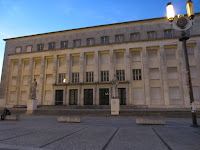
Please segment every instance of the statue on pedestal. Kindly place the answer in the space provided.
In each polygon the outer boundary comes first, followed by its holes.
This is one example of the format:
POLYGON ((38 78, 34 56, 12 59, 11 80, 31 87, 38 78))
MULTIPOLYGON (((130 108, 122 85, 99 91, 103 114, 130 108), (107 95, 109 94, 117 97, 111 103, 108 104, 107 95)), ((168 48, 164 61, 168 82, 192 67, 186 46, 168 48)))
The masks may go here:
POLYGON ((119 83, 119 82, 117 78, 116 74, 114 74, 114 78, 112 80, 112 98, 118 98, 118 95, 117 86, 119 83))
POLYGON ((30 88, 30 92, 29 97, 30 99, 35 100, 36 98, 36 93, 37 83, 35 78, 34 80, 34 84, 33 82, 30 88))

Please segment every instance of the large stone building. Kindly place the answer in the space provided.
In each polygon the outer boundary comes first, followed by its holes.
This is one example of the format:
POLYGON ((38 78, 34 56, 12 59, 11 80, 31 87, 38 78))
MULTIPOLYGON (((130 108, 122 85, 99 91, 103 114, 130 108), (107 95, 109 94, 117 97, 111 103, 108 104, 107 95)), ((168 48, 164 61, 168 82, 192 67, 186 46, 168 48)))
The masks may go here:
MULTIPOLYGON (((182 42, 179 42, 180 32, 172 29, 166 18, 151 19, 112 24, 47 33, 20 37, 15 38, 5 39, 6 43, 1 83, 0 96, 0 106, 12 107, 15 105, 26 105, 29 98, 29 90, 31 84, 35 78, 38 84, 37 93, 38 105, 109 105, 112 96, 111 83, 115 73, 119 79, 118 90, 121 105, 136 106, 145 106, 151 108, 190 108, 189 92, 186 83, 186 79, 185 75, 186 71, 184 57, 182 42)), ((196 107, 200 107, 200 14, 196 14, 195 23, 188 33, 191 37, 188 41, 188 51, 194 95, 196 107)))

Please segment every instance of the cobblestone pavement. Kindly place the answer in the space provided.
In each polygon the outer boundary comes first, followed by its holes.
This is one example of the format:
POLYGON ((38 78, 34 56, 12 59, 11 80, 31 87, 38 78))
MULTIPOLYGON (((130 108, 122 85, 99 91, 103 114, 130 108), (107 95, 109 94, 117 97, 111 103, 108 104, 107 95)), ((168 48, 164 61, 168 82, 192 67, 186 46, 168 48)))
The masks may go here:
MULTIPOLYGON (((136 125, 135 117, 84 117, 82 123, 61 123, 57 122, 57 117, 45 116, 21 116, 20 121, 0 121, 0 150, 44 150, 48 149, 57 150, 118 150, 186 150, 200 150, 200 128, 196 128, 190 127, 192 120, 189 118, 166 118, 166 125, 136 125)), ((200 119, 197 120, 200 124, 200 119)))

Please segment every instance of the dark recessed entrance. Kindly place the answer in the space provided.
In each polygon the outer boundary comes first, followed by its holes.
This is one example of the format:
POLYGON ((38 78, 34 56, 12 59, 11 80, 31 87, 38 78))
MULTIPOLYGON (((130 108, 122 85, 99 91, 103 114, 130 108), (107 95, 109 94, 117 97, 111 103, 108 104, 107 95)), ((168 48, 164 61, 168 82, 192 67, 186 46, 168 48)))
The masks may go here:
POLYGON ((84 89, 84 105, 93 105, 93 89, 84 89))
POLYGON ((69 92, 69 105, 77 105, 78 95, 78 89, 70 89, 69 92))
POLYGON ((56 90, 55 95, 55 105, 63 105, 63 90, 56 90))
POLYGON ((109 88, 105 88, 103 89, 99 89, 99 97, 100 105, 109 105, 109 88))
POLYGON ((119 95, 118 93, 120 101, 120 105, 126 105, 126 89, 124 88, 118 88, 118 91, 119 95))

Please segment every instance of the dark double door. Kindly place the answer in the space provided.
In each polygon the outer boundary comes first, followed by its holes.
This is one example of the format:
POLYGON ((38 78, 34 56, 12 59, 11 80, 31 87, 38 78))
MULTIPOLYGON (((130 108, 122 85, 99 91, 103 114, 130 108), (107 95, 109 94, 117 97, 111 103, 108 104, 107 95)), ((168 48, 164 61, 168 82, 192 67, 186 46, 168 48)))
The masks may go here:
POLYGON ((120 101, 120 105, 126 105, 126 89, 124 88, 118 88, 118 94, 120 101))
POLYGON ((93 89, 84 89, 84 105, 93 105, 93 89))
POLYGON ((104 89, 99 89, 99 104, 102 105, 109 105, 109 88, 102 88, 104 89))
POLYGON ((63 90, 56 90, 55 95, 55 105, 63 105, 63 90))

